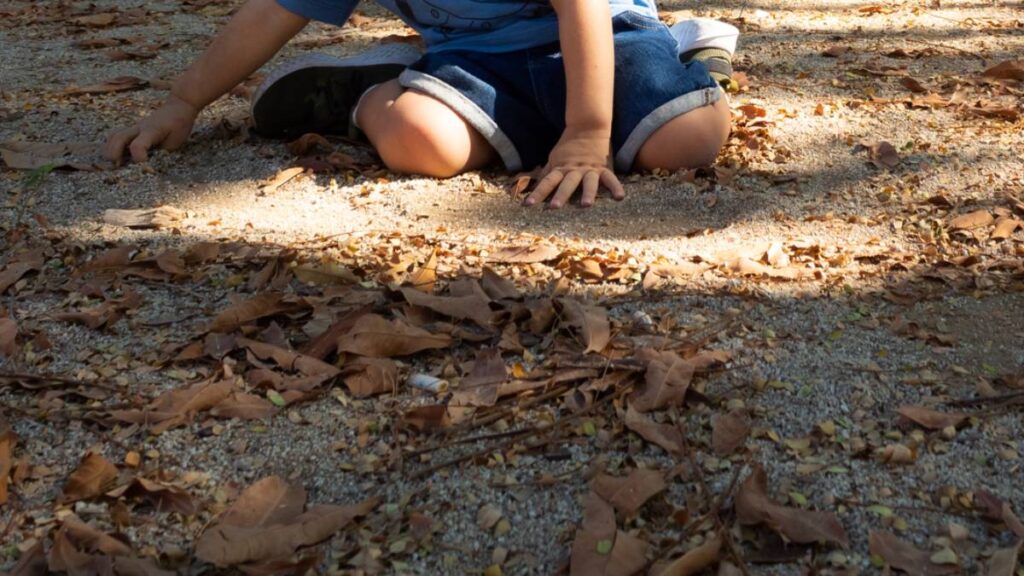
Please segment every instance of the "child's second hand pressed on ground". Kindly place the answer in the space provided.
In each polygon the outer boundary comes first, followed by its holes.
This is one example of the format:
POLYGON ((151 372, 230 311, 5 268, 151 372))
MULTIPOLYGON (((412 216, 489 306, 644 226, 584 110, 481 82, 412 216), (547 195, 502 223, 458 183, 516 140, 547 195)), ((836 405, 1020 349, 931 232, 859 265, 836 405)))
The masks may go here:
POLYGON ((558 16, 559 35, 566 75, 566 129, 552 151, 536 188, 524 201, 524 205, 531 206, 551 198, 548 207, 555 209, 567 204, 577 189, 582 188, 581 207, 592 206, 602 183, 617 201, 625 197, 624 189, 611 168, 611 137, 614 77, 614 51, 610 9, 605 0, 554 0, 552 4, 558 16))

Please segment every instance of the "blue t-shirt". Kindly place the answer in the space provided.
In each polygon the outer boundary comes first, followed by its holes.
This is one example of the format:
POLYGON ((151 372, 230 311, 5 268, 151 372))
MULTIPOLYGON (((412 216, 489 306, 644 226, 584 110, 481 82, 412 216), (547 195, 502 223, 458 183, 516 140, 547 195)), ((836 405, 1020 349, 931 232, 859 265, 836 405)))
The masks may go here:
MULTIPOLYGON (((431 51, 465 49, 483 52, 508 52, 547 44, 558 40, 557 18, 549 0, 376 0, 379 4, 395 14, 421 35, 431 51)), ((278 0, 279 4, 290 11, 307 18, 337 25, 344 25, 360 0, 278 0)), ((608 0, 613 15, 629 10, 657 18, 657 9, 654 0, 608 0)))

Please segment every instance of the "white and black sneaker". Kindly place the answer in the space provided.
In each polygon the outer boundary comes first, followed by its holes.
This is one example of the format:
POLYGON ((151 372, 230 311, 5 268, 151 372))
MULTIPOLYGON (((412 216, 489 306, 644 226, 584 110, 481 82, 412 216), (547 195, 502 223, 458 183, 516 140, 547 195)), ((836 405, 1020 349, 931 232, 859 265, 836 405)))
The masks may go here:
POLYGON ((352 137, 356 132, 351 119, 353 109, 362 95, 372 86, 397 78, 403 70, 422 56, 420 50, 408 44, 395 43, 381 46, 351 57, 339 58, 323 54, 308 54, 286 62, 271 72, 252 98, 252 114, 256 133, 270 137, 296 137, 309 132, 348 136, 352 137))
POLYGON ((712 77, 722 85, 727 86, 732 82, 732 58, 736 50, 739 33, 737 28, 725 22, 704 18, 695 18, 679 22, 670 27, 670 32, 679 44, 680 60, 684 62, 695 60, 701 61, 707 66, 712 77))

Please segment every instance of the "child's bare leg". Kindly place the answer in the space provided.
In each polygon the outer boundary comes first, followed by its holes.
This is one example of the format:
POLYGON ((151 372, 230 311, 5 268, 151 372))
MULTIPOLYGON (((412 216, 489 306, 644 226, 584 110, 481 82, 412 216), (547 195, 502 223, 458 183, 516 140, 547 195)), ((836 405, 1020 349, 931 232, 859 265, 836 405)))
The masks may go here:
POLYGON ((364 97, 358 108, 356 120, 389 169, 399 172, 444 178, 485 166, 496 158, 496 154, 485 138, 445 104, 427 95, 414 90, 406 90, 395 80, 377 86, 364 97))
POLYGON ((695 109, 670 121, 654 132, 648 140, 640 147, 633 168, 640 170, 664 169, 671 171, 709 166, 713 163, 729 135, 731 118, 727 100, 724 96, 712 105, 695 109))

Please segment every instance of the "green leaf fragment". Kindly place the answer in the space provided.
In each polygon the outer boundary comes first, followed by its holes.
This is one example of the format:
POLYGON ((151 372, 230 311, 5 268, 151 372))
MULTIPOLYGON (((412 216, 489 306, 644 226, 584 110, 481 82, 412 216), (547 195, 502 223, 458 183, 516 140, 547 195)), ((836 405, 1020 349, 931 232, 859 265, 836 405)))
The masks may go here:
POLYGON ((891 517, 894 513, 892 509, 882 505, 876 504, 868 507, 867 510, 872 513, 884 518, 891 517))
POLYGON ((610 553, 612 549, 613 544, 611 540, 602 540, 597 543, 596 551, 600 554, 605 555, 610 553))
POLYGON ((281 394, 274 390, 267 390, 267 396, 268 400, 273 404, 278 407, 285 407, 286 403, 285 399, 281 395, 281 394))
POLYGON ((592 421, 585 421, 582 426, 582 432, 587 436, 594 436, 596 433, 596 427, 592 421))

